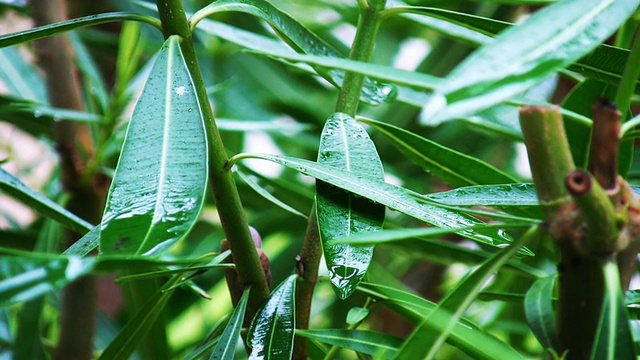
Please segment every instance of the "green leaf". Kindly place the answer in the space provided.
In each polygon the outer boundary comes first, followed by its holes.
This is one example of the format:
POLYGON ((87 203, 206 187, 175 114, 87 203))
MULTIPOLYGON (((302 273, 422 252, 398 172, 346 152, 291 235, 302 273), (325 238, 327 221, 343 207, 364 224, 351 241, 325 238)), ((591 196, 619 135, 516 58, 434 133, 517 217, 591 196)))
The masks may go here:
POLYGON ((66 249, 62 254, 69 256, 78 256, 83 257, 87 255, 99 246, 100 229, 100 225, 93 227, 93 228, 81 238, 66 249))
POLYGON ((346 322, 349 325, 354 325, 360 322, 365 319, 368 315, 369 313, 369 309, 361 307, 354 307, 350 309, 347 315, 346 322))
POLYGON ((615 31, 638 6, 640 0, 566 0, 548 6, 534 13, 519 26, 510 28, 501 33, 494 41, 482 47, 467 58, 450 73, 426 105, 421 116, 423 121, 433 118, 448 119, 458 117, 484 109, 509 99, 519 94, 548 76, 568 66, 591 51, 615 31))
POLYGON ((402 343, 402 339, 395 336, 373 331, 363 330, 324 329, 323 329, 321 330, 297 330, 296 333, 309 339, 351 350, 364 354, 376 356, 376 359, 381 358, 392 359, 398 348, 402 343))
POLYGON ((295 289, 298 276, 294 274, 285 279, 272 293, 266 303, 262 306, 253 319, 249 330, 248 341, 252 349, 249 359, 282 359, 287 360, 291 358, 293 347, 295 324, 295 289))
MULTIPOLYGON (((227 11, 237 11, 247 13, 260 18, 274 28, 279 36, 296 51, 314 55, 319 55, 338 58, 345 58, 339 52, 292 17, 273 6, 269 1, 263 0, 217 0, 198 12, 189 20, 196 25, 201 19, 212 14, 227 11)), ((395 99, 396 89, 391 85, 386 85, 371 79, 366 79, 361 96, 362 100, 374 105, 395 99)), ((344 73, 337 71, 326 71, 318 68, 318 73, 329 81, 339 86, 343 83, 344 73)))
POLYGON ((386 136, 397 149, 413 162, 448 184, 454 187, 477 185, 515 183, 519 180, 480 160, 446 147, 398 127, 371 119, 359 118, 358 120, 373 127, 386 136))
POLYGON ((100 243, 100 254, 134 254, 156 255, 169 248, 186 235, 196 221, 203 203, 207 179, 207 147, 203 119, 194 86, 176 37, 170 37, 162 47, 133 113, 108 197, 101 226, 100 243))
POLYGON ((448 191, 422 195, 426 198, 444 204, 458 206, 498 206, 505 207, 509 206, 516 207, 528 207, 539 206, 535 185, 531 183, 520 183, 516 184, 488 185, 462 187, 448 191))
POLYGON ((22 31, 0 36, 0 48, 6 47, 47 37, 73 30, 82 28, 111 22, 130 21, 137 21, 149 24, 161 31, 161 26, 159 20, 153 17, 145 15, 128 12, 112 12, 82 17, 38 27, 22 31))
MULTIPOLYGON (((518 359, 523 357, 511 347, 493 336, 485 332, 476 325, 462 317, 454 326, 446 341, 463 351, 475 359, 489 360, 502 359, 518 359)), ((358 290, 372 297, 414 323, 421 323, 436 308, 435 304, 419 296, 406 291, 383 285, 368 283, 361 283, 358 290)))
POLYGON ((47 99, 45 89, 45 85, 41 74, 38 73, 36 68, 20 54, 16 48, 5 48, 0 50, 0 79, 7 88, 10 94, 25 100, 43 103, 46 103, 47 99))
MULTIPOLYGON (((360 197, 319 180, 316 185, 316 211, 319 231, 330 279, 338 296, 343 300, 351 295, 365 274, 373 254, 373 246, 354 247, 346 244, 330 243, 337 238, 347 237, 356 233, 380 230, 384 221, 385 207, 379 204, 373 204, 370 200, 360 197)), ((335 167, 337 171, 347 172, 357 176, 364 176, 384 182, 382 166, 375 147, 365 130, 352 118, 346 114, 336 113, 327 120, 321 136, 317 162, 335 167)))
MULTIPOLYGON (((428 201, 418 194, 410 190, 366 177, 353 175, 337 169, 331 166, 296 158, 263 154, 242 154, 236 156, 235 160, 246 158, 257 158, 271 161, 277 163, 336 186, 403 213, 435 226, 443 228, 464 228, 485 223, 475 218, 460 212, 447 209, 437 203, 428 201)), ((460 230, 457 234, 476 241, 494 246, 503 247, 512 242, 512 238, 502 231, 495 229, 478 229, 471 230, 460 230)), ((522 251, 526 254, 532 254, 527 250, 522 251)))
POLYGON ((555 348, 556 339, 554 315, 552 303, 553 290, 553 286, 556 276, 554 275, 538 279, 529 290, 526 294, 524 304, 526 317, 532 331, 542 346, 546 349, 550 349, 555 348))
POLYGON ((0 167, 0 190, 20 201, 31 208, 48 217, 58 222, 64 226, 78 233, 84 233, 92 229, 93 225, 83 220, 63 207, 52 201, 43 195, 33 190, 20 181, 20 180, 4 170, 0 167))
POLYGON ((210 360, 233 360, 235 349, 239 339, 245 312, 250 290, 245 290, 236 307, 217 345, 210 356, 210 360))
POLYGON ((406 340, 401 348, 396 359, 400 360, 409 359, 433 359, 437 352, 467 308, 473 303, 489 277, 503 267, 509 259, 515 255, 517 251, 524 243, 540 236, 543 231, 541 227, 535 226, 506 249, 485 262, 462 280, 451 290, 434 310, 412 333, 406 340))
POLYGON ((620 282, 617 264, 612 261, 608 261, 603 267, 605 283, 605 295, 597 333, 593 348, 591 359, 596 360, 615 360, 636 359, 636 345, 629 324, 629 318, 620 287, 620 282))

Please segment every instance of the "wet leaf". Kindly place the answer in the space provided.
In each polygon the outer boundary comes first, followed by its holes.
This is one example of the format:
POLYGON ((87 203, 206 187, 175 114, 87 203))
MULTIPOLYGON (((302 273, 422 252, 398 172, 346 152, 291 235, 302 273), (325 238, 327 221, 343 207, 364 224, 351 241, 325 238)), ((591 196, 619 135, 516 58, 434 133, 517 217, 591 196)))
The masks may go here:
POLYGON ((249 329, 248 341, 252 349, 249 359, 269 359, 273 360, 280 359, 286 360, 290 359, 293 349, 293 345, 295 326, 295 289, 298 275, 291 275, 280 284, 273 292, 265 304, 257 313, 253 320, 249 329))
POLYGON ((520 183, 516 184, 484 185, 462 187, 448 191, 422 195, 426 198, 444 204, 458 206, 490 206, 513 207, 530 207, 539 206, 535 185, 531 183, 520 183))
POLYGON ((517 179, 496 168, 489 164, 475 158, 446 147, 420 136, 398 127, 371 119, 359 118, 358 120, 373 127, 386 136, 397 149, 413 162, 451 186, 456 187, 475 185, 482 185, 516 183, 517 179))
POLYGON ((484 46, 468 57, 447 76, 448 81, 442 82, 425 106, 421 116, 423 121, 433 118, 448 119, 459 117, 484 109, 516 96, 555 72, 565 68, 591 51, 613 33, 638 6, 639 0, 616 1, 612 0, 568 0, 555 3, 535 12, 519 26, 509 28, 497 36, 495 40, 484 46))
POLYGON ((525 314, 532 331, 542 346, 546 349, 555 348, 556 337, 555 330, 554 312, 552 304, 553 286, 556 276, 554 275, 538 279, 526 294, 524 303, 525 309, 525 314))
MULTIPOLYGON (((212 14, 227 11, 235 11, 247 13, 258 17, 265 21, 274 28, 279 36, 296 51, 312 55, 318 55, 339 58, 345 58, 340 52, 316 35, 295 19, 273 6, 268 0, 219 0, 208 5, 193 16, 191 21, 196 22, 203 18, 212 14)), ((396 95, 396 90, 393 85, 384 84, 372 79, 366 78, 361 96, 362 100, 374 105, 393 100, 396 95)), ((329 81, 339 86, 343 83, 344 72, 332 70, 328 71, 318 68, 318 73, 329 81)))
POLYGON ((192 80, 180 49, 178 37, 170 37, 163 45, 134 111, 111 186, 101 226, 100 243, 100 254, 134 254, 156 255, 169 248, 186 235, 196 220, 202 206, 207 179, 207 147, 203 120, 192 80))
POLYGON ((363 330, 326 329, 320 330, 297 330, 296 333, 311 340, 315 340, 320 342, 365 354, 375 356, 376 359, 389 359, 393 358, 398 348, 402 343, 402 339, 395 336, 373 331, 363 330))
MULTIPOLYGON (((351 295, 365 274, 373 254, 373 246, 354 247, 346 244, 331 243, 333 239, 346 237, 361 232, 369 232, 381 229, 384 219, 385 209, 383 205, 373 203, 369 200, 355 195, 322 181, 316 183, 316 210, 320 235, 329 276, 338 296, 343 300, 351 295)), ((365 130, 352 118, 346 114, 336 113, 328 119, 323 130, 319 149, 318 162, 357 176, 365 176, 384 182, 382 166, 375 147, 365 130)))
POLYGON ((210 356, 210 360, 233 360, 235 349, 239 339, 247 303, 249 295, 249 290, 245 290, 236 307, 217 345, 210 356))

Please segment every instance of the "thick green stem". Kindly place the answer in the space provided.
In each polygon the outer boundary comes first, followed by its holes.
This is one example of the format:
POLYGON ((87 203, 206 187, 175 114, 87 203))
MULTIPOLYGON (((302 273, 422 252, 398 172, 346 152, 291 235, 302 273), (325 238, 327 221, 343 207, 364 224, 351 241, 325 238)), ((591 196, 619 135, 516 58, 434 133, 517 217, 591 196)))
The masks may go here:
POLYGON ((247 316, 251 318, 268 297, 270 292, 248 225, 245 213, 231 172, 225 166, 228 158, 213 115, 200 69, 191 36, 190 29, 181 0, 158 0, 157 3, 165 37, 172 35, 178 35, 182 37, 181 48, 194 83, 198 98, 205 121, 205 127, 209 143, 208 149, 209 161, 209 180, 223 228, 229 243, 238 274, 238 278, 245 287, 252 287, 251 295, 247 309, 247 316))

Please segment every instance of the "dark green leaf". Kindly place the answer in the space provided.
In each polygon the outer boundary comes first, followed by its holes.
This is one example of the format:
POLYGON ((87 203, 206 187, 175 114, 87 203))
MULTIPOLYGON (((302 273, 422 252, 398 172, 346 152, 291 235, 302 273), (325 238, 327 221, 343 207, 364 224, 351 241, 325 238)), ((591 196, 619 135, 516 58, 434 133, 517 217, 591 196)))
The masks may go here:
POLYGON ((350 350, 369 355, 375 355, 376 359, 381 358, 393 358, 398 348, 402 343, 402 339, 388 334, 365 330, 321 329, 323 330, 297 330, 296 333, 309 339, 350 350))
POLYGON ((217 345, 210 356, 210 360, 233 360, 236 346, 240 337, 240 330, 241 330, 249 294, 249 290, 245 290, 236 307, 217 345))
POLYGON ((207 178, 207 146, 203 121, 193 83, 181 51, 177 37, 170 37, 163 45, 140 98, 134 110, 110 190, 101 226, 100 243, 101 254, 135 254, 156 255, 169 248, 186 235, 198 217, 203 202, 207 178))
POLYGON ((248 341, 252 349, 249 359, 259 359, 272 360, 281 359, 286 360, 290 359, 293 349, 293 345, 295 325, 295 289, 298 275, 291 275, 280 284, 272 293, 270 297, 257 313, 252 322, 249 330, 248 341))
MULTIPOLYGON (((319 180, 316 185, 316 211, 321 241, 330 279, 339 297, 344 299, 351 295, 365 274, 373 254, 373 246, 364 246, 356 247, 346 244, 331 243, 336 238, 348 237, 355 233, 380 230, 384 221, 385 207, 379 204, 374 204, 369 200, 355 195, 319 180)), ((322 133, 318 157, 318 163, 334 166, 338 171, 347 172, 357 176, 364 176, 384 182, 382 166, 375 147, 364 129, 352 118, 346 114, 336 113, 328 119, 322 133)))
POLYGON ((527 293, 524 301, 526 318, 534 334, 542 346, 546 349, 555 348, 555 344, 556 340, 554 315, 552 303, 553 286, 556 275, 538 279, 533 285, 527 293))
POLYGON ((413 162, 430 172, 446 183, 454 187, 474 185, 482 185, 514 183, 519 181, 515 178, 492 166, 482 161, 454 150, 395 126, 370 119, 360 118, 358 120, 372 126, 386 136, 392 144, 413 162))

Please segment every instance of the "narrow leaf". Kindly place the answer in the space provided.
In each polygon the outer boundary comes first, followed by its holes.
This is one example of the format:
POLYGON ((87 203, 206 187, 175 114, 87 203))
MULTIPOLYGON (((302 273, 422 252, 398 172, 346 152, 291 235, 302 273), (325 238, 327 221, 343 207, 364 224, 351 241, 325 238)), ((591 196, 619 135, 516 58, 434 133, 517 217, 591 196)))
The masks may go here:
POLYGON ((266 189, 262 186, 248 174, 244 173, 241 169, 237 169, 234 171, 240 179, 256 192, 263 197, 277 206, 290 213, 307 219, 308 217, 304 214, 292 207, 282 201, 273 195, 266 189))
POLYGON ((282 359, 287 360, 291 358, 292 353, 295 328, 295 289, 298 275, 291 275, 280 284, 272 293, 270 297, 257 313, 252 322, 249 330, 248 341, 252 349, 249 359, 282 359))
POLYGON ((217 345, 210 356, 210 360, 233 360, 235 349, 239 339, 249 294, 249 290, 245 290, 236 307, 217 345))
POLYGON ((207 179, 207 146, 202 115, 194 86, 176 37, 170 37, 162 47, 133 113, 108 197, 107 203, 101 226, 100 243, 101 255, 114 253, 156 255, 169 248, 186 235, 196 221, 202 206, 207 179))
MULTIPOLYGON (((440 207, 437 203, 432 203, 428 201, 422 201, 423 197, 415 192, 388 183, 350 174, 328 165, 291 157, 262 154, 243 154, 235 158, 257 158, 271 161, 293 169, 297 171, 346 190, 371 200, 435 226, 443 228, 464 228, 485 223, 469 215, 440 207)), ((460 230, 457 234, 476 241, 494 246, 505 246, 513 240, 508 234, 496 229, 477 229, 471 230, 460 230)), ((532 254, 527 250, 522 251, 526 254, 532 254)))
POLYGON ((0 190, 20 201, 31 208, 56 221, 76 232, 80 233, 84 233, 92 229, 93 225, 83 220, 63 207, 52 201, 43 195, 35 191, 24 184, 20 180, 4 170, 0 167, 0 190))
POLYGON ((543 278, 536 281, 526 295, 524 303, 525 307, 525 314, 532 331, 542 346, 546 349, 550 349, 555 348, 555 325, 553 308, 552 304, 553 286, 556 275, 543 278))
POLYGON ((78 256, 83 257, 87 255, 99 246, 100 224, 94 227, 80 239, 74 243, 61 254, 71 256, 78 256))
POLYGON ((518 207, 528 207, 539 206, 536 189, 532 183, 520 183, 516 184, 488 185, 462 187, 448 191, 422 195, 426 198, 444 204, 458 206, 498 206, 505 207, 509 206, 518 207))
MULTIPOLYGON (((384 221, 385 209, 384 205, 376 204, 365 198, 360 197, 319 180, 316 185, 316 209, 319 231, 330 279, 338 296, 343 300, 351 295, 365 274, 373 254, 373 246, 364 246, 356 247, 346 244, 330 243, 337 238, 347 237, 356 233, 380 230, 384 221)), ((321 138, 318 159, 318 163, 326 164, 357 176, 365 176, 384 182, 382 166, 375 147, 365 130, 352 118, 346 114, 336 113, 327 120, 321 138)))
POLYGON ((320 330, 297 330, 296 333, 311 340, 315 340, 320 342, 369 355, 375 355, 376 359, 381 358, 393 358, 398 348, 402 343, 402 339, 388 334, 365 330, 324 329, 320 330))
POLYGON ((636 9, 640 0, 567 0, 552 4, 534 13, 519 26, 510 28, 501 33, 494 41, 482 47, 466 59, 447 76, 448 81, 443 82, 425 106, 422 115, 423 120, 431 118, 449 119, 475 112, 499 103, 519 94, 548 76, 568 66, 588 53, 614 32, 636 9))
POLYGON ((439 144, 398 127, 371 119, 359 118, 358 120, 373 127, 386 136, 397 149, 413 162, 448 184, 454 187, 477 185, 516 183, 518 180, 498 169, 482 161, 439 144))

